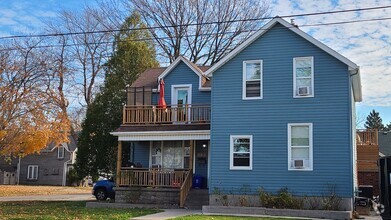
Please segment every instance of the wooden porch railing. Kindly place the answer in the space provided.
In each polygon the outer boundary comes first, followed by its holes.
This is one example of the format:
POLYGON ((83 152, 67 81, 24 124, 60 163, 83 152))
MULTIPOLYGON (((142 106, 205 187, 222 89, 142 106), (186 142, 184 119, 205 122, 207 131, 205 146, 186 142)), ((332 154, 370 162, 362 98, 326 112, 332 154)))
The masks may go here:
POLYGON ((357 133, 356 140, 357 145, 378 145, 378 130, 374 129, 367 129, 369 130, 364 129, 357 130, 356 135, 357 133))
POLYGON ((124 106, 123 111, 123 124, 153 124, 190 123, 210 123, 210 114, 211 108, 207 105, 184 105, 180 106, 176 105, 172 105, 165 108, 161 108, 157 106, 124 106))
POLYGON ((186 177, 189 172, 189 169, 180 169, 176 170, 172 169, 159 169, 137 168, 132 168, 122 167, 120 171, 120 179, 119 186, 129 186, 152 187, 163 187, 180 188, 186 177))
POLYGON ((192 170, 190 169, 172 170, 174 169, 154 169, 136 168, 132 168, 122 167, 120 171, 119 186, 127 186, 150 187, 159 187, 180 188, 180 194, 179 203, 180 207, 184 207, 185 202, 189 192, 192 186, 192 170))
POLYGON ((180 191, 180 207, 183 208, 185 204, 186 200, 187 197, 190 190, 192 186, 192 170, 188 170, 190 171, 187 173, 183 183, 181 186, 180 191))

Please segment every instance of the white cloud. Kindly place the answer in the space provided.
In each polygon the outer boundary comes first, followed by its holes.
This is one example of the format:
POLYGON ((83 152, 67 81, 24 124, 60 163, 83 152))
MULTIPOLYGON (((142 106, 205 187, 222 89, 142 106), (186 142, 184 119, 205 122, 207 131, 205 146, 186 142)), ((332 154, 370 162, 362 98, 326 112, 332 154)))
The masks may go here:
MULTIPOLYGON (((0 36, 4 36, 16 34, 37 33, 41 32, 44 25, 43 19, 51 18, 56 16, 56 9, 51 7, 49 4, 40 4, 36 1, 29 1, 26 0, 22 1, 9 1, 8 4, 0 4, 0 24, 1 30, 0 36)), ((55 2, 52 4, 56 4, 55 2)))

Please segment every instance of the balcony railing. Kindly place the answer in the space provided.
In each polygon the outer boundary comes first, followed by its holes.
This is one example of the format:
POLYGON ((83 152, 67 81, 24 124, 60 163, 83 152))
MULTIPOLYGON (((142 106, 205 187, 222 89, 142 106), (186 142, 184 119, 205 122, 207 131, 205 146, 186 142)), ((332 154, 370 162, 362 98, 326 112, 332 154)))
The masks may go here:
POLYGON ((378 130, 374 129, 361 129, 356 131, 356 141, 357 145, 378 145, 378 130))
POLYGON ((134 125, 141 124, 183 124, 210 123, 210 114, 211 108, 207 105, 172 105, 163 108, 156 106, 124 106, 123 113, 123 124, 130 124, 134 125))

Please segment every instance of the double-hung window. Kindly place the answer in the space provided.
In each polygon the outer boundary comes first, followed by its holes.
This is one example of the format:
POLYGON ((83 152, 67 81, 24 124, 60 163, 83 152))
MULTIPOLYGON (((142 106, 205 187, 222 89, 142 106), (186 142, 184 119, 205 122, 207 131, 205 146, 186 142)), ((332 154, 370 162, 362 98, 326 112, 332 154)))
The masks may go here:
POLYGON ((253 60, 251 61, 244 61, 243 64, 243 83, 242 88, 243 86, 242 97, 244 99, 262 99, 263 96, 262 91, 262 78, 263 72, 262 74, 263 69, 262 64, 262 60, 253 60))
POLYGON ((312 123, 295 123, 291 124, 288 124, 288 170, 313 170, 313 157, 312 153, 313 149, 313 134, 312 123))
POLYGON ((251 170, 252 168, 252 150, 253 146, 252 139, 252 135, 231 135, 230 138, 230 169, 233 170, 251 170))
POLYGON ((58 158, 57 156, 58 159, 63 159, 64 157, 65 152, 65 148, 63 146, 59 146, 58 149, 58 156, 57 154, 58 158))
POLYGON ((293 91, 293 97, 297 98, 308 97, 313 97, 314 95, 314 66, 313 57, 298 57, 293 59, 293 91))
POLYGON ((38 165, 29 165, 28 168, 27 179, 30 180, 37 180, 38 178, 38 165))

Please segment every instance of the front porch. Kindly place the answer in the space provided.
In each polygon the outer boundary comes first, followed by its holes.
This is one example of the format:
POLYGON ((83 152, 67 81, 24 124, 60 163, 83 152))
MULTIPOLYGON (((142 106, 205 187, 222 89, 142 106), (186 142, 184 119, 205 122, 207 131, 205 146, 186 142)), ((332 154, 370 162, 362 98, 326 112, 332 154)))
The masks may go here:
POLYGON ((175 170, 171 169, 139 168, 122 167, 120 170, 119 181, 117 176, 116 198, 116 202, 138 203, 153 204, 179 204, 179 207, 184 207, 187 196, 192 186, 193 173, 191 169, 175 170))
MULTIPOLYGON (((116 202, 169 205, 176 204, 180 207, 184 207, 189 192, 193 185, 193 176, 196 175, 200 183, 195 186, 198 188, 207 188, 208 174, 208 150, 209 140, 205 139, 201 140, 170 140, 148 141, 119 141, 118 148, 116 185, 116 202)), ((189 131, 186 135, 192 134, 189 131)))

